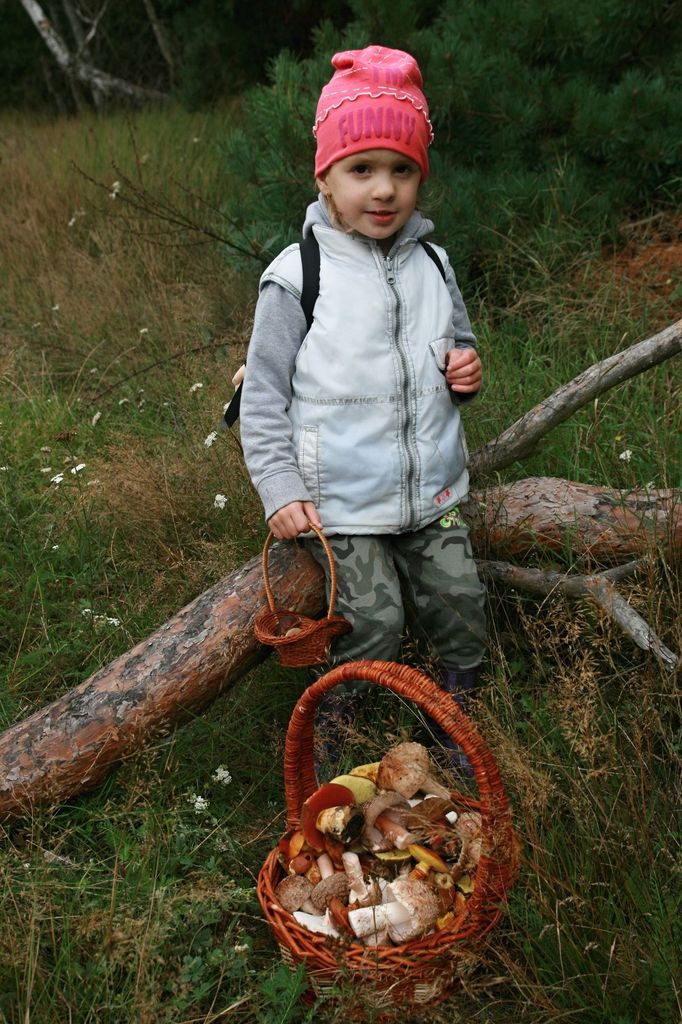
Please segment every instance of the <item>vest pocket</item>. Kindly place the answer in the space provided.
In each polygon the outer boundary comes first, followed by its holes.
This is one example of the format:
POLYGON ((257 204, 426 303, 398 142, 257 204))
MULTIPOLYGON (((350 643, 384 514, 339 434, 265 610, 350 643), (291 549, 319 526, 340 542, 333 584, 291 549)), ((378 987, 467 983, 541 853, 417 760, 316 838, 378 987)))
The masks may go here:
POLYGON ((442 338, 429 342, 430 348, 435 358, 438 369, 445 374, 446 366, 445 358, 447 353, 450 349, 455 347, 455 340, 452 338, 442 338))
POLYGON ((313 503, 317 506, 320 501, 319 458, 319 426, 301 426, 298 448, 298 462, 303 482, 311 497, 313 503))

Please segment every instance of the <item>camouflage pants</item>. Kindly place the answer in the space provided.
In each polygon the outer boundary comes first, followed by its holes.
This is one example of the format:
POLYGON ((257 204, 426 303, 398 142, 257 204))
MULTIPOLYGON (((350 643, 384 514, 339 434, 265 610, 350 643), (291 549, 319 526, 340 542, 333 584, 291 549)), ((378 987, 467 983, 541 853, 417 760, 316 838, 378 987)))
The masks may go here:
MULTIPOLYGON (((466 526, 457 507, 421 530, 402 534, 333 536, 329 538, 337 570, 337 611, 353 623, 353 631, 337 639, 332 646, 331 661, 337 663, 360 659, 398 660, 403 633, 406 604, 415 610, 419 631, 426 635, 435 655, 446 669, 463 671, 478 666, 486 649, 485 589, 478 577, 466 526)), ((304 545, 325 569, 329 597, 329 574, 326 556, 319 541, 315 538, 303 540, 304 545)))

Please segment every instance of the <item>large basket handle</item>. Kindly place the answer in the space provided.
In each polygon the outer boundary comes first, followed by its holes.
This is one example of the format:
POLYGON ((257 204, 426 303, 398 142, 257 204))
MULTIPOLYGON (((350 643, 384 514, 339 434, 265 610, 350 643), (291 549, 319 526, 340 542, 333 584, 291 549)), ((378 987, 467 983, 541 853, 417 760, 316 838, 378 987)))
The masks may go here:
MULTIPOLYGON (((309 527, 315 533, 322 544, 329 563, 330 589, 329 606, 326 618, 330 619, 333 617, 336 598, 337 584, 337 574, 332 549, 323 531, 308 520, 309 527)), ((262 553, 262 570, 264 586, 267 602, 271 612, 276 612, 276 606, 269 578, 268 565, 268 553, 275 534, 270 532, 265 542, 262 553)))
POLYGON ((314 723, 316 708, 323 695, 337 685, 362 680, 381 686, 412 701, 437 723, 462 749, 471 764, 478 788, 485 843, 477 874, 475 903, 478 908, 491 899, 500 899, 508 886, 515 842, 512 831, 509 803, 497 766, 485 742, 454 699, 425 675, 407 665, 380 661, 359 661, 346 663, 329 671, 308 687, 298 700, 290 719, 285 743, 284 774, 288 829, 299 828, 302 804, 317 788, 314 765, 314 723))

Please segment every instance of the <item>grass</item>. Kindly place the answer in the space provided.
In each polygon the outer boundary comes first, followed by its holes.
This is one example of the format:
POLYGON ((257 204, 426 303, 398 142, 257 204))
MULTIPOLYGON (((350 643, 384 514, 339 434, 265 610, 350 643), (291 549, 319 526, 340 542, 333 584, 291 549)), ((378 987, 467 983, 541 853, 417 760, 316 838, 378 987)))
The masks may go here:
MULTIPOLYGON (((221 170, 215 143, 234 111, 228 108, 203 115, 169 113, 43 123, 4 118, 0 134, 6 192, 0 213, 0 568, 1 718, 4 728, 52 700, 143 638, 201 591, 258 551, 263 539, 261 511, 246 478, 237 444, 224 435, 206 448, 248 337, 256 275, 232 269, 217 246, 168 247, 143 218, 76 171, 108 184, 137 175, 179 204, 194 203, 182 186, 220 206, 221 170), (218 492, 229 497, 224 510, 213 507, 218 492)), ((308 1008, 300 999, 305 982, 282 967, 254 895, 258 868, 283 829, 282 757, 284 730, 304 678, 268 663, 231 688, 208 712, 121 766, 96 793, 3 825, 0 861, 0 1020, 13 1024, 253 1021, 277 1024, 347 1020, 346 994, 308 1008)), ((677 970, 679 859, 675 818, 678 695, 673 681, 590 607, 492 592, 490 653, 475 717, 500 764, 525 846, 522 872, 505 917, 464 991, 415 1021, 669 1023, 680 1014, 677 970)), ((510 249, 509 276, 517 281, 504 307, 483 292, 469 301, 486 368, 486 393, 465 415, 471 445, 488 440, 541 397, 588 365, 674 320, 673 304, 646 279, 623 285, 598 250, 588 252, 560 281, 519 265, 510 249)), ((679 378, 667 364, 622 386, 554 432, 534 458, 510 468, 506 480, 537 473, 617 486, 679 486, 679 378)), ((675 565, 661 552, 627 595, 672 649, 682 650, 680 585, 675 565)), ((389 699, 375 703, 364 718, 351 755, 368 761, 392 738, 411 734, 411 713, 389 699)))

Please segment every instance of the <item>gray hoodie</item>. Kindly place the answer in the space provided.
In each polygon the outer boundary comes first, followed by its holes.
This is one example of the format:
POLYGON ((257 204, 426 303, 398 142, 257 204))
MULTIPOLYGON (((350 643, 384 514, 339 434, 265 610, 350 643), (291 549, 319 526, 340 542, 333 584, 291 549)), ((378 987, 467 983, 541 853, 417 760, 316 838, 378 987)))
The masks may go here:
MULTIPOLYGON (((300 302, 300 258, 296 247, 291 247, 278 257, 263 275, 248 357, 241 409, 241 436, 247 466, 264 506, 266 519, 291 501, 314 501, 319 508, 320 496, 304 481, 301 469, 302 453, 292 420, 292 381, 296 373, 297 359, 307 332, 306 322, 300 302)), ((419 528, 462 498, 462 480, 459 476, 459 486, 436 506, 423 508, 419 513, 386 515, 380 508, 376 516, 340 516, 344 521, 337 524, 325 518, 324 500, 321 512, 323 524, 328 532, 377 533, 419 528)), ((450 347, 474 347, 475 339, 452 269, 441 249, 441 262, 445 265, 447 290, 452 301, 451 318, 447 332, 450 347)), ((433 231, 433 224, 416 210, 401 231, 388 256, 399 261, 414 248, 414 241, 433 231)), ((304 238, 317 224, 323 264, 325 257, 324 239, 335 241, 324 201, 322 197, 309 206, 303 230, 304 238)), ((362 257, 379 250, 377 244, 361 235, 353 235, 348 244, 370 247, 354 251, 362 257)), ((358 380, 372 370, 357 358, 355 365, 358 380)), ((451 415, 457 423, 459 418, 449 391, 451 415)), ((372 491, 372 480, 362 482, 369 496, 372 491)), ((396 483, 396 493, 406 490, 402 484, 396 483)), ((343 251, 345 241, 336 239, 343 251)), ((438 271, 433 266, 430 281, 438 271)), ((353 440, 349 435, 348 443, 352 450, 353 440)))

